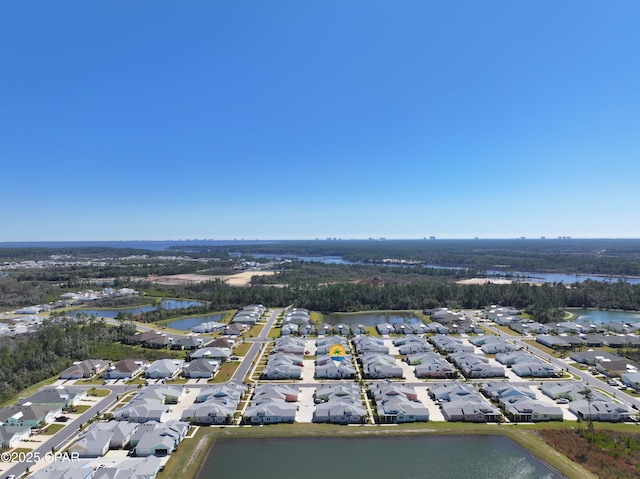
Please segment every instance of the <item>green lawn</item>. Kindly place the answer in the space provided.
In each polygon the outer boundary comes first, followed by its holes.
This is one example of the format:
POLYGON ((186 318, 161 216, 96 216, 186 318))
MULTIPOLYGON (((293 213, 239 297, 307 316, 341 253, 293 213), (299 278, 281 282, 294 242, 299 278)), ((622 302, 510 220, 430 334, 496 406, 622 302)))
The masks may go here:
POLYGON ((65 427, 65 424, 50 424, 45 428, 40 430, 40 435, 52 435, 56 433, 65 427))
POLYGON ((220 383, 225 382, 230 380, 232 376, 235 372, 240 363, 236 362, 226 362, 221 365, 220 370, 216 374, 214 378, 208 381, 210 383, 220 383))
POLYGON ((235 347, 232 351, 234 355, 241 356, 245 356, 248 352, 250 349, 252 345, 252 343, 246 342, 244 342, 235 347))

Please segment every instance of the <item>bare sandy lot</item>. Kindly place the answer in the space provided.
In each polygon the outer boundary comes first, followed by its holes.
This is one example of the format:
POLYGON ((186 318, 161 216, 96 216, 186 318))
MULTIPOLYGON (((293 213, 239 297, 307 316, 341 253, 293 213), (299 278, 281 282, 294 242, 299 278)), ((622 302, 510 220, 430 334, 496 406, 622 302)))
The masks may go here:
POLYGON ((513 282, 512 280, 504 279, 480 278, 468 278, 470 279, 465 279, 457 281, 456 284, 469 284, 474 285, 495 284, 512 284, 513 282))
POLYGON ((155 275, 147 277, 146 280, 152 282, 160 284, 176 285, 183 284, 192 284, 216 280, 225 280, 229 285, 236 286, 245 286, 250 283, 251 278, 254 276, 274 275, 274 271, 245 271, 234 275, 220 276, 189 274, 167 275, 161 276, 155 275))

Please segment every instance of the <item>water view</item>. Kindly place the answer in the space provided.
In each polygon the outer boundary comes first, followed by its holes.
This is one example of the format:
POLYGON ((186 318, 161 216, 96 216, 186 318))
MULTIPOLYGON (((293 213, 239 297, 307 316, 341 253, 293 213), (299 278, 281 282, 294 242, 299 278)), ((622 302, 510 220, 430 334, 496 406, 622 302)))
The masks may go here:
POLYGON ((362 324, 365 326, 374 326, 381 323, 404 323, 413 324, 422 323, 423 321, 410 312, 368 312, 366 313, 336 313, 324 315, 324 322, 331 325, 343 324, 351 326, 352 325, 362 324))
POLYGON ((174 329, 187 331, 203 323, 208 322, 221 322, 221 320, 225 318, 226 314, 224 312, 219 314, 215 314, 195 317, 185 318, 173 321, 167 324, 167 326, 174 329))
POLYGON ((576 321, 587 321, 596 324, 602 324, 612 322, 623 323, 633 323, 640 322, 640 313, 636 312, 612 311, 608 311, 593 309, 570 309, 569 312, 580 315, 576 321))
POLYGON ((349 478, 386 479, 404 478, 411 479, 431 478, 446 479, 555 479, 563 476, 506 438, 497 436, 477 437, 453 436, 423 436, 419 437, 373 438, 333 438, 254 440, 228 440, 216 441, 197 475, 197 479, 209 479, 225 477, 259 477, 263 479, 282 479, 302 477, 306 479, 349 478))
MULTIPOLYGON (((113 319, 120 313, 127 314, 129 313, 134 314, 156 310, 156 306, 149 305, 149 306, 115 309, 84 309, 74 310, 72 314, 85 314, 88 316, 92 316, 113 319)), ((200 306, 203 304, 199 301, 177 300, 162 300, 161 307, 165 309, 182 309, 194 306, 200 306)))

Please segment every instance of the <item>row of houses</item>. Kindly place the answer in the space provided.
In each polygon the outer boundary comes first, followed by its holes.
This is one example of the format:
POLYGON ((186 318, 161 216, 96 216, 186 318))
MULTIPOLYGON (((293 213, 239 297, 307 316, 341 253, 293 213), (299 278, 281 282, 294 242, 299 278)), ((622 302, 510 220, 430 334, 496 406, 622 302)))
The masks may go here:
POLYGON ((231 324, 241 324, 247 326, 251 326, 255 325, 260 318, 266 311, 266 307, 260 304, 255 305, 249 305, 237 311, 231 320, 231 324))
POLYGON ((155 479, 162 466, 162 460, 154 455, 140 458, 128 458, 118 461, 117 465, 108 465, 95 469, 92 466, 92 461, 88 460, 77 460, 72 462, 62 461, 57 461, 50 463, 42 469, 29 476, 30 479, 118 479, 122 478, 133 479, 155 479))
POLYGON ((429 389, 429 396, 440 405, 445 420, 455 422, 502 422, 502 416, 500 411, 485 399, 483 395, 470 384, 457 381, 452 382, 432 385, 429 389))
POLYGON ((152 456, 161 457, 166 456, 174 452, 187 434, 190 426, 187 422, 172 420, 162 423, 155 421, 149 421, 142 424, 113 420, 108 422, 97 422, 92 424, 84 431, 80 435, 77 441, 69 447, 69 452, 78 454, 80 458, 94 458, 104 456, 109 450, 127 448, 133 450, 133 454, 138 457, 152 456))

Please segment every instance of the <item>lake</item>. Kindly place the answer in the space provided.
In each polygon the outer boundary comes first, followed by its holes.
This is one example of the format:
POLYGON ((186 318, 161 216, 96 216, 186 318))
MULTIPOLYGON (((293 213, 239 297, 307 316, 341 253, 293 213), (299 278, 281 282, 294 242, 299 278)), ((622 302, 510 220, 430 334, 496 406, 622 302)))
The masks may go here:
POLYGON ((186 331, 191 329, 205 322, 220 322, 226 315, 226 313, 222 313, 218 314, 215 314, 203 316, 185 318, 173 321, 167 324, 166 326, 174 329, 186 331))
POLYGON ((587 321, 596 324, 602 324, 611 322, 626 323, 631 323, 640 322, 640 313, 635 312, 615 311, 606 311, 594 309, 568 309, 571 313, 580 315, 576 321, 587 321))
POLYGON ((349 326, 353 325, 362 324, 365 326, 374 326, 381 323, 409 323, 407 324, 424 323, 411 312, 367 312, 365 313, 336 313, 324 315, 324 322, 331 325, 345 324, 349 326))
POLYGON ((215 442, 196 477, 198 479, 209 479, 231 477, 259 477, 263 479, 286 479, 290 478, 321 479, 335 478, 402 479, 557 479, 565 477, 506 438, 497 436, 417 436, 419 437, 320 438, 253 440, 221 440, 215 442))
MULTIPOLYGON (((81 309, 72 311, 71 314, 85 314, 89 316, 93 315, 104 318, 113 319, 120 313, 128 314, 126 313, 136 314, 151 311, 158 309, 154 306, 143 306, 141 307, 115 309, 81 309)), ((199 301, 177 300, 162 300, 161 304, 163 309, 182 309, 194 306, 200 306, 203 304, 199 301)))

